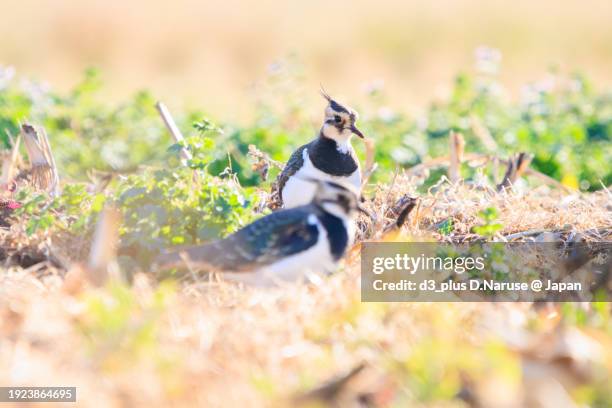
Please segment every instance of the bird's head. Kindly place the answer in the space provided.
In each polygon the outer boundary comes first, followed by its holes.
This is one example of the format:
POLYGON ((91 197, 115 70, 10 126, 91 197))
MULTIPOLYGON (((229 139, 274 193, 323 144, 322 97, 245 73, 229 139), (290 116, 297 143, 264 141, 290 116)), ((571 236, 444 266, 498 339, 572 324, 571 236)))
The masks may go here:
POLYGON ((321 90, 321 95, 329 102, 325 110, 325 117, 321 132, 323 136, 336 140, 338 142, 343 142, 349 139, 354 134, 364 139, 363 133, 356 127, 356 122, 358 118, 358 114, 354 110, 347 106, 339 103, 328 95, 324 90, 321 90))
POLYGON ((314 182, 318 185, 313 199, 313 203, 319 206, 327 212, 342 218, 351 218, 355 216, 357 211, 368 213, 360 204, 360 194, 358 190, 350 184, 319 180, 314 182))

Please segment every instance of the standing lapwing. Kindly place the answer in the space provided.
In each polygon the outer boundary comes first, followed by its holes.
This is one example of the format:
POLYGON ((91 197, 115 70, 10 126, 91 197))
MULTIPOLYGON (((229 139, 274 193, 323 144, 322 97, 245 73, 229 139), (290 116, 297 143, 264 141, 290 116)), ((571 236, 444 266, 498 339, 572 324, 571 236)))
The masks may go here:
POLYGON ((291 208, 310 203, 315 192, 315 185, 304 180, 311 179, 326 181, 338 181, 351 184, 360 192, 361 186, 361 178, 359 162, 351 143, 353 133, 364 139, 362 132, 356 127, 357 113, 350 108, 342 105, 333 99, 322 90, 322 95, 328 102, 325 112, 325 118, 317 138, 297 149, 291 156, 275 183, 280 203, 285 208, 291 208))
POLYGON ((183 266, 200 269, 223 272, 229 279, 257 285, 269 285, 276 282, 293 281, 316 274, 332 272, 345 253, 354 234, 352 221, 358 210, 366 211, 360 207, 357 191, 351 186, 332 182, 304 181, 315 185, 315 196, 309 204, 289 209, 283 209, 266 216, 221 240, 176 252, 161 255, 154 261, 158 268, 165 269, 183 266))

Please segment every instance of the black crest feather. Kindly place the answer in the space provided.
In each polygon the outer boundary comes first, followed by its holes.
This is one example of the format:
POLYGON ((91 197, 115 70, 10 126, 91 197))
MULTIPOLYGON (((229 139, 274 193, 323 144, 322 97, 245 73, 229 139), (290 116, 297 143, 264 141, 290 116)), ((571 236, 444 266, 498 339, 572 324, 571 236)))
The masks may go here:
POLYGON ((341 112, 350 113, 348 109, 343 106, 333 99, 325 90, 321 84, 321 88, 320 90, 321 94, 329 103, 332 109, 337 112, 341 112))
POLYGON ((329 95, 324 88, 322 84, 320 84, 320 92, 323 97, 329 102, 332 102, 332 98, 329 95))

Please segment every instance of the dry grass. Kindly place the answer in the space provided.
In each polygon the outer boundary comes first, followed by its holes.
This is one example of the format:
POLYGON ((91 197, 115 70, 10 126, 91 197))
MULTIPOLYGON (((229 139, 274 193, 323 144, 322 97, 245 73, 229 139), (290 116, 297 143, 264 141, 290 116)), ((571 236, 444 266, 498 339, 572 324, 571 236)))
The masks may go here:
MULTIPOLYGON (((0 384, 77 385, 79 406, 130 406, 151 405, 246 406, 293 405, 296 395, 315 388, 333 376, 342 375, 365 361, 365 368, 341 385, 333 400, 337 406, 353 406, 357 400, 380 404, 412 405, 419 399, 424 405, 465 406, 452 396, 459 392, 466 401, 477 401, 484 406, 523 406, 544 400, 544 406, 559 406, 586 383, 599 390, 612 373, 612 332, 601 322, 578 329, 564 317, 560 307, 535 308, 528 304, 425 304, 369 304, 360 302, 358 255, 353 253, 339 272, 317 284, 298 284, 272 289, 244 288, 215 279, 183 283, 176 287, 155 284, 148 275, 137 275, 132 286, 112 284, 100 289, 72 287, 59 269, 28 270, 11 267, 0 274, 0 384)), ((423 197, 398 239, 418 236, 445 239, 437 234, 435 224, 450 217, 456 222, 455 240, 469 239, 470 227, 478 223, 477 212, 486 206, 497 206, 504 227, 499 236, 532 229, 558 230, 567 235, 579 231, 592 239, 611 240, 612 198, 608 192, 569 195, 542 187, 518 193, 501 194, 463 185, 442 184, 423 197)), ((379 186, 371 206, 382 215, 404 194, 410 193, 411 180, 399 175, 392 186, 379 186)), ((317 391, 314 399, 302 398, 301 402, 317 404, 317 391)), ((583 312, 594 312, 588 304, 583 312)))
MULTIPOLYGON (((532 189, 516 187, 518 191, 505 194, 497 192, 487 185, 452 183, 444 179, 420 199, 419 206, 412 215, 406 233, 417 236, 433 235, 438 238, 436 224, 449 219, 453 220, 454 232, 449 238, 454 241, 473 238, 469 230, 479 222, 478 212, 488 207, 496 207, 499 211, 499 220, 503 228, 496 237, 501 240, 513 233, 531 230, 558 231, 567 234, 578 231, 595 240, 610 239, 608 235, 602 236, 598 229, 612 227, 611 198, 610 192, 603 190, 593 194, 570 194, 543 185, 532 189)), ((389 211, 404 195, 418 196, 413 186, 419 182, 419 177, 402 174, 396 177, 390 185, 375 186, 374 198, 369 204, 369 210, 377 214, 380 224, 387 224, 394 221, 389 211)), ((362 231, 363 235, 367 237, 367 231, 362 231)))

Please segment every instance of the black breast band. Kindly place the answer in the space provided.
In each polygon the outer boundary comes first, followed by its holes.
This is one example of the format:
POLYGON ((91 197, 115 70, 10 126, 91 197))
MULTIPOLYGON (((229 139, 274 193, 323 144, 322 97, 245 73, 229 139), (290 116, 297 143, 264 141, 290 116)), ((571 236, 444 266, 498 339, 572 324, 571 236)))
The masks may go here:
POLYGON ((358 164, 351 148, 346 154, 339 151, 337 141, 320 135, 319 138, 312 142, 308 147, 308 154, 311 161, 316 168, 328 174, 336 176, 351 176, 358 168, 358 164))
POLYGON ((348 233, 344 224, 341 219, 324 211, 323 213, 318 216, 321 223, 326 230, 328 239, 330 244, 330 251, 335 261, 338 260, 345 254, 348 244, 348 233))

